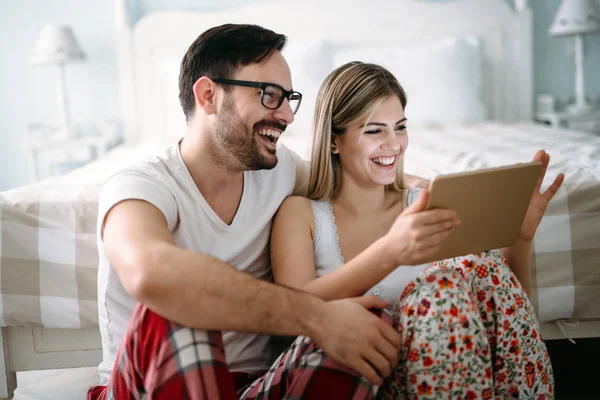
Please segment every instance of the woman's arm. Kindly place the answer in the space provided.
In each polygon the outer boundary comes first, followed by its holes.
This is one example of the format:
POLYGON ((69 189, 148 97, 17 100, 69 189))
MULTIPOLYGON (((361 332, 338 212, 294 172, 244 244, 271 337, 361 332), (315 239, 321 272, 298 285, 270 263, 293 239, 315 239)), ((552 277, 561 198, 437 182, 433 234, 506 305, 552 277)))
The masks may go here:
POLYGON ((313 246, 314 217, 310 203, 307 199, 296 197, 287 198, 278 211, 273 224, 271 239, 271 262, 276 283, 304 290, 326 300, 332 300, 360 296, 383 279, 399 265, 419 265, 438 251, 441 244, 459 224, 453 211, 440 209, 423 211, 427 198, 426 192, 398 217, 389 232, 347 263, 329 273, 317 278, 315 269, 313 246))
POLYGON ((314 226, 314 217, 309 200, 301 197, 290 197, 285 200, 275 216, 271 237, 271 261, 275 282, 289 287, 301 289, 326 300, 330 300, 361 296, 371 287, 380 281, 396 267, 393 262, 386 261, 386 252, 383 240, 379 240, 352 260, 341 267, 319 278, 316 275, 313 246, 314 226))
POLYGON ((290 196, 284 201, 275 215, 271 233, 270 250, 272 269, 276 283, 295 288, 302 288, 316 278, 313 247, 314 219, 312 208, 308 199, 296 196, 290 196))
POLYGON ((532 245, 535 234, 549 203, 557 192, 564 180, 564 174, 558 174, 552 184, 542 193, 541 188, 550 159, 550 157, 545 151, 541 150, 534 155, 533 161, 539 161, 543 164, 531 198, 517 241, 513 246, 502 249, 502 254, 507 261, 511 269, 519 280, 527 294, 530 295, 531 285, 530 281, 531 275, 531 261, 532 245))
POLYGON ((531 276, 531 264, 532 242, 531 240, 524 240, 519 238, 513 246, 505 248, 501 250, 503 256, 506 260, 511 269, 521 284, 528 296, 531 296, 531 284, 530 280, 531 276))

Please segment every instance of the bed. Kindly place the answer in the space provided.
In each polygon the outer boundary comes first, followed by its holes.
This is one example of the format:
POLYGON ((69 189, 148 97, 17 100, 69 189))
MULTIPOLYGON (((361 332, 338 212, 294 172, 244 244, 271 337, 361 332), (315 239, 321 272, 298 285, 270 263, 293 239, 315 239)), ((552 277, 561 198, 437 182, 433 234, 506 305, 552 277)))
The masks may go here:
POLYGON ((178 64, 187 47, 204 29, 226 22, 258 23, 289 36, 289 44, 284 53, 291 67, 295 89, 305 94, 301 111, 280 140, 306 158, 309 154, 312 108, 320 82, 336 66, 353 59, 382 63, 393 71, 407 90, 410 146, 406 154, 405 171, 425 177, 530 160, 537 149, 544 148, 553 156, 545 184, 564 171, 567 180, 549 207, 534 242, 532 296, 545 339, 600 337, 600 137, 585 133, 551 128, 533 123, 532 42, 532 14, 524 0, 515 9, 502 0, 461 0, 437 3, 373 0, 366 1, 268 0, 213 13, 165 12, 149 14, 133 25, 127 0, 115 0, 121 107, 125 131, 125 143, 98 160, 67 175, 0 193, 0 320, 2 343, 0 350, 0 399, 12 396, 18 371, 98 365, 101 358, 97 311, 96 274, 97 270, 96 233, 97 198, 101 183, 108 175, 133 159, 152 154, 184 133, 185 123, 177 101, 178 64))

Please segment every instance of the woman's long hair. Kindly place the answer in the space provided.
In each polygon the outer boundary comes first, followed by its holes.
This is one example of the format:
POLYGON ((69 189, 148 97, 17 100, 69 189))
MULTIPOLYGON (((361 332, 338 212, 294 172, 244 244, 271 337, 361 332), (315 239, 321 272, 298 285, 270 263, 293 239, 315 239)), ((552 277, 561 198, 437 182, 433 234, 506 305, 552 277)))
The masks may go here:
MULTIPOLYGON (((317 98, 314 119, 314 132, 310 168, 310 175, 308 193, 309 198, 315 200, 327 200, 332 198, 337 192, 339 186, 341 171, 339 156, 331 152, 332 134, 343 134, 349 126, 359 120, 368 120, 380 103, 391 96, 398 96, 404 110, 408 101, 404 90, 393 75, 386 69, 378 65, 355 61, 343 65, 330 73, 321 86, 317 98)), ((396 182, 386 186, 387 190, 401 191, 403 187, 403 176, 404 154, 398 161, 396 182)))

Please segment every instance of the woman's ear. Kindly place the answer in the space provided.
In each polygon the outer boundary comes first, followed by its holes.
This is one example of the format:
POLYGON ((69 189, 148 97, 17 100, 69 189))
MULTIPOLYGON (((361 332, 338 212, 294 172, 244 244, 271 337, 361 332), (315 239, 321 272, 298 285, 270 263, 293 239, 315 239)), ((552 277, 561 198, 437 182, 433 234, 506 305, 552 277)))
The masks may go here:
POLYGON ((331 153, 334 154, 339 154, 338 146, 337 145, 336 141, 332 139, 331 144, 331 153))
POLYGON ((197 108, 203 109, 206 114, 210 115, 216 113, 216 90, 217 86, 212 80, 207 77, 202 77, 194 83, 193 88, 194 95, 197 108))

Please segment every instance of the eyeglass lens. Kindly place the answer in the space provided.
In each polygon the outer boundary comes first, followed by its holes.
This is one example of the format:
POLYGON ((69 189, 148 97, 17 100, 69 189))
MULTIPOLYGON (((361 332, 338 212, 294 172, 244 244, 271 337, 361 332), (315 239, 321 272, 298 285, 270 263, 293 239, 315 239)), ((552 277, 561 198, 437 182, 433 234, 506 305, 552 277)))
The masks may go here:
MULTIPOLYGON (((280 87, 268 85, 263 91, 262 102, 265 107, 271 109, 276 109, 280 106, 283 101, 283 93, 280 87)), ((289 96, 288 101, 293 112, 295 114, 298 109, 300 102, 300 97, 297 93, 293 93, 289 96)))

